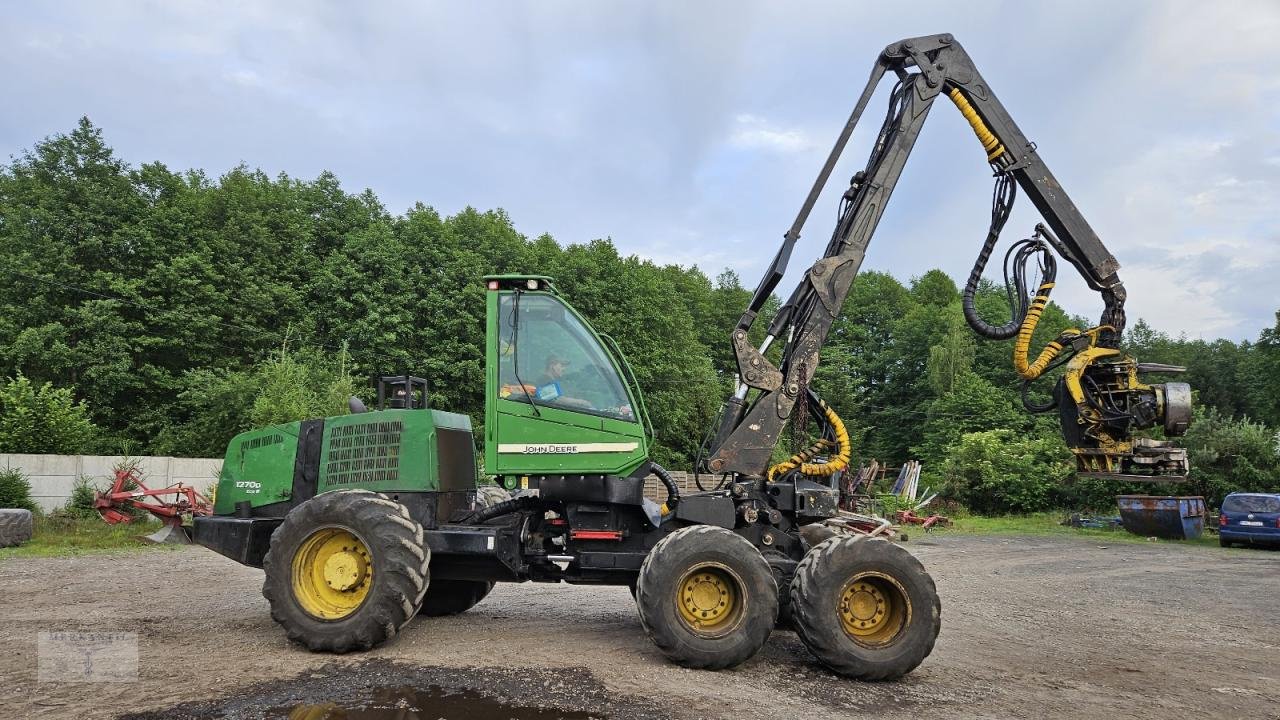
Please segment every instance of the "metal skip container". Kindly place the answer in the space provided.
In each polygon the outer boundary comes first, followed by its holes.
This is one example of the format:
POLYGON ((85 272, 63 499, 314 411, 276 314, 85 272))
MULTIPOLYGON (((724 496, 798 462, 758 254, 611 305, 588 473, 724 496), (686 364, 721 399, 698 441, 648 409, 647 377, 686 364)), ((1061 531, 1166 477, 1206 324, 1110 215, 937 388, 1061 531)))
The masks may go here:
POLYGON ((1199 496, 1178 497, 1174 496, 1122 495, 1116 497, 1123 526, 1131 533, 1143 536, 1170 539, 1197 539, 1203 534, 1206 510, 1204 498, 1199 496))

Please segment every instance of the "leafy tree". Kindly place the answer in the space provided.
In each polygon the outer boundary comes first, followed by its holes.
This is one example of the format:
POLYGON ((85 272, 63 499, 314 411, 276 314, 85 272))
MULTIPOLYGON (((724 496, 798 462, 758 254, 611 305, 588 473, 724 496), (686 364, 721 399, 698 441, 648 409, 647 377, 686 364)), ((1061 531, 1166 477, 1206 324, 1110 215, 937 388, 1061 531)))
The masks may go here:
POLYGON ((971 372, 975 355, 975 343, 967 329, 956 325, 950 329, 940 342, 930 348, 927 364, 927 371, 929 386, 933 393, 940 397, 949 392, 960 377, 971 372))
POLYGON ((16 378, 7 379, 0 389, 0 453, 36 453, 79 454, 91 451, 100 435, 98 429, 89 419, 89 410, 83 402, 76 402, 68 388, 55 388, 48 381, 38 387, 20 373, 16 378))
POLYGON ((967 371, 959 374, 950 390, 931 403, 923 427, 921 444, 913 449, 914 453, 928 467, 945 459, 964 434, 974 432, 1005 429, 1024 430, 1030 423, 1027 414, 1014 407, 1015 399, 1008 393, 997 388, 979 376, 967 371))
POLYGON ((254 428, 314 418, 349 414, 348 400, 355 388, 346 365, 345 349, 336 362, 336 367, 311 353, 300 356, 284 346, 258 368, 257 377, 259 388, 249 413, 249 421, 254 428))

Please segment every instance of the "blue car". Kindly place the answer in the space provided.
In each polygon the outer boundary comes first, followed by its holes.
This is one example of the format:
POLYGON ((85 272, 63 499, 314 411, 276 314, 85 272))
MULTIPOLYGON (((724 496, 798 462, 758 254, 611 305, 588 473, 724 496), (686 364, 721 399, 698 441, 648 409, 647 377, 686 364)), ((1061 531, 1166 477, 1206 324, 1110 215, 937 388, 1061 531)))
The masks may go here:
POLYGON ((1280 545, 1280 494, 1270 493, 1233 493, 1224 498, 1221 506, 1219 523, 1220 529, 1219 534, 1221 547, 1229 547, 1234 543, 1268 545, 1280 545))

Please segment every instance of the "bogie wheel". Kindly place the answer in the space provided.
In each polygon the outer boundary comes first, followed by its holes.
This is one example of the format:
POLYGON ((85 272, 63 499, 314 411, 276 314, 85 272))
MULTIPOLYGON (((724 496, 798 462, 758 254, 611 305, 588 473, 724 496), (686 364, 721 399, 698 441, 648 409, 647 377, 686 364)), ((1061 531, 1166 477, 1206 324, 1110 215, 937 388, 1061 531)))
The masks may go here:
POLYGON ((883 539, 860 536, 836 536, 817 545, 799 564, 791 587, 792 619, 798 635, 820 662, 841 675, 866 680, 886 680, 899 678, 917 667, 931 652, 940 628, 940 603, 934 582, 920 563, 904 549, 883 539))
POLYGON ((269 602, 273 619, 284 627, 289 638, 315 651, 344 652, 369 649, 391 638, 416 614, 428 585, 429 548, 424 544, 422 526, 411 518, 405 507, 383 495, 363 490, 324 492, 293 509, 273 534, 264 562, 265 578, 263 594, 269 602))
MULTIPOLYGON (((791 614, 790 586, 794 576, 794 570, 789 573, 780 572, 779 568, 786 566, 779 564, 772 564, 779 591, 778 593, 779 611, 775 629, 786 630, 794 629, 791 614)), ((837 531, 824 525, 818 524, 811 524, 800 527, 799 532, 803 547, 806 553, 823 541, 838 535, 837 531)))
POLYGON ((701 525, 680 529, 663 538, 647 555, 639 573, 636 596, 642 626, 662 653, 678 664, 691 668, 721 669, 736 666, 753 656, 765 642, 773 628, 778 611, 777 588, 768 564, 754 545, 741 536, 720 527, 701 525))

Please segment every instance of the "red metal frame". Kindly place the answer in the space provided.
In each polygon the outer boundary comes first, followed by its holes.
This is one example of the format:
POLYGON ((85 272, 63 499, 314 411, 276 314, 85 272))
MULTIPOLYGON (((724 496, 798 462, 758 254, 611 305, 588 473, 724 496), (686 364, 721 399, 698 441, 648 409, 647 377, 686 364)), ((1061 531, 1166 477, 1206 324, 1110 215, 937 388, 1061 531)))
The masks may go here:
POLYGON ((95 494, 94 507, 108 524, 130 523, 135 517, 125 510, 130 507, 143 510, 158 518, 167 525, 181 526, 185 515, 202 516, 212 516, 212 502, 192 487, 180 483, 168 487, 151 489, 142 480, 141 472, 136 468, 115 471, 115 481, 109 491, 95 494), (164 496, 174 496, 172 500, 164 500, 164 496))
POLYGON ((920 525, 927 530, 931 529, 936 525, 949 526, 951 522, 948 517, 935 514, 926 517, 917 515, 911 510, 901 510, 896 513, 896 518, 899 523, 915 524, 920 525))

